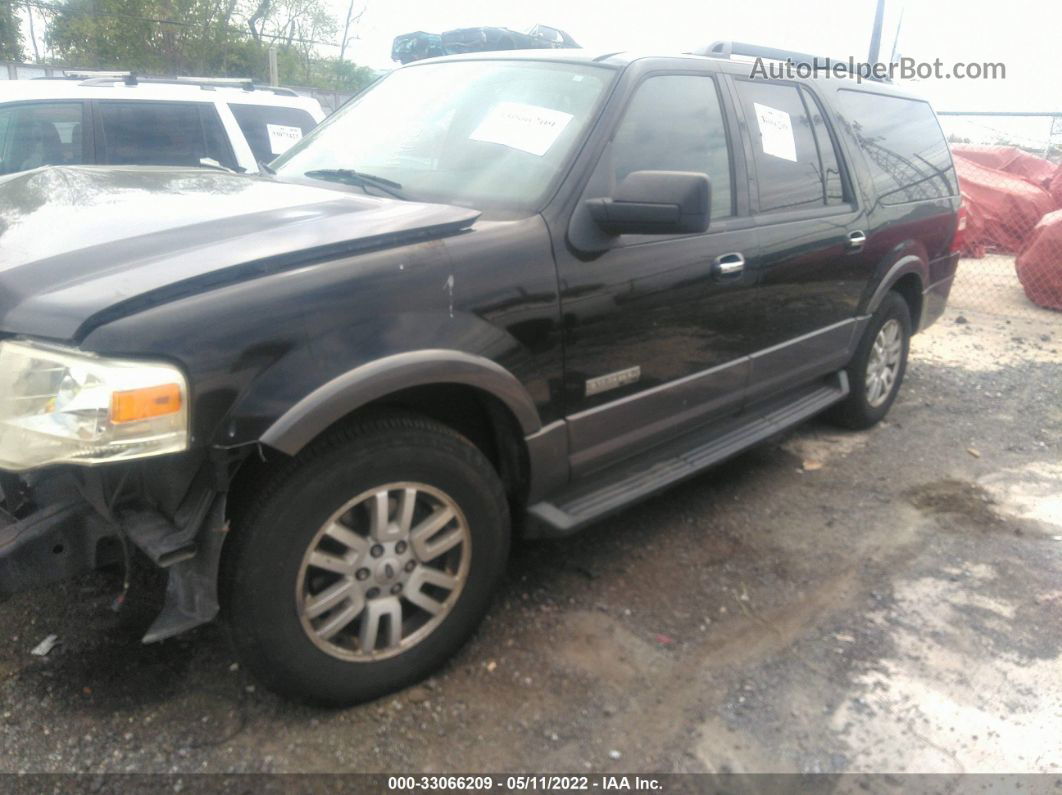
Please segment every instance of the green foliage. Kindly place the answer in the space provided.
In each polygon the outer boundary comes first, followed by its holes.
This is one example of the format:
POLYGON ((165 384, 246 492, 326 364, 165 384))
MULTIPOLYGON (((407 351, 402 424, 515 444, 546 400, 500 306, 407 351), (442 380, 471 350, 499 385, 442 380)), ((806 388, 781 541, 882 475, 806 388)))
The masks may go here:
POLYGON ((280 83, 344 91, 356 90, 372 80, 372 70, 323 55, 338 38, 339 26, 324 0, 62 0, 48 19, 46 38, 55 58, 62 63, 94 68, 130 70, 145 74, 203 75, 249 77, 263 83, 268 81, 268 49, 277 46, 280 83))
POLYGON ((357 93, 366 87, 376 79, 377 72, 369 67, 359 66, 349 61, 332 57, 318 59, 313 62, 308 84, 316 87, 320 87, 346 93, 357 93))
POLYGON ((8 0, 4 0, 0 5, 0 60, 21 60, 23 56, 21 29, 21 21, 15 10, 13 3, 8 0))

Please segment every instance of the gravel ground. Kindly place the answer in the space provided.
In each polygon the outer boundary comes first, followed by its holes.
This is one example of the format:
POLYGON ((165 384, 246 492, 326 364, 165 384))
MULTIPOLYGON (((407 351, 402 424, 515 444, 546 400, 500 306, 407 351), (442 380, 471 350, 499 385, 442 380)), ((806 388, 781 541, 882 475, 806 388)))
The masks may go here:
POLYGON ((237 667, 221 629, 210 625, 172 642, 146 647, 137 643, 156 598, 138 587, 120 616, 109 609, 120 583, 111 575, 95 575, 10 599, 0 609, 0 772, 418 771, 1061 772, 1062 763, 1062 399, 1062 317, 1047 313, 1012 319, 955 309, 914 343, 907 383, 886 424, 865 433, 839 433, 820 421, 766 444, 570 540, 518 545, 506 584, 481 632, 452 663, 428 682, 378 702, 341 712, 289 704, 260 689, 237 667), (43 659, 29 651, 49 633, 62 643, 43 659))

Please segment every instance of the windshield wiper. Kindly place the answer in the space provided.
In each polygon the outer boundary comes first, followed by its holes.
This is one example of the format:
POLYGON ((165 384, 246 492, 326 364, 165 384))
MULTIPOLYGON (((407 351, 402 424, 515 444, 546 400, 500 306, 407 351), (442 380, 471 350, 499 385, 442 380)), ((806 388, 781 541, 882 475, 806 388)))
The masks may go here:
POLYGON ((218 170, 230 173, 241 173, 244 169, 237 170, 223 165, 215 159, 205 157, 199 159, 198 167, 218 170))
POLYGON ((340 182, 357 186, 368 194, 367 187, 373 187, 384 192, 393 197, 402 200, 408 200, 408 197, 401 192, 402 185, 390 179, 350 169, 318 169, 305 172, 304 176, 317 179, 340 182))
POLYGON ((266 173, 270 175, 276 175, 277 172, 266 162, 259 160, 258 159, 257 164, 261 172, 266 173))

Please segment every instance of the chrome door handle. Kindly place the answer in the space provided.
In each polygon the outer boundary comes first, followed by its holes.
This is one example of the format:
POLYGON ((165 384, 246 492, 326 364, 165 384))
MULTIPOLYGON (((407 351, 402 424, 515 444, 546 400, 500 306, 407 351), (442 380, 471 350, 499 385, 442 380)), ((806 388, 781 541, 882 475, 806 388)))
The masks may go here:
POLYGON ((713 263, 713 270, 715 274, 720 277, 732 277, 738 275, 743 272, 745 265, 745 260, 742 254, 737 252, 717 256, 713 263))
POLYGON ((861 249, 866 242, 867 238, 865 233, 859 229, 848 234, 848 247, 851 249, 861 249))

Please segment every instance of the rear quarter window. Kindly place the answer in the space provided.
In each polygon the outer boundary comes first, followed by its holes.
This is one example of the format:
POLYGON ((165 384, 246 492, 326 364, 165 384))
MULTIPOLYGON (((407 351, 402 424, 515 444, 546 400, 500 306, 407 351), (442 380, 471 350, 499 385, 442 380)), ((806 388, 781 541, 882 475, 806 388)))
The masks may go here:
POLYGON ((317 123, 307 111, 295 108, 241 104, 230 104, 230 108, 257 161, 267 163, 273 160, 315 127, 317 123))
POLYGON ((929 200, 956 195, 957 185, 948 146, 938 122, 928 103, 922 101, 842 88, 838 94, 844 121, 861 148, 869 168, 875 193, 883 204, 896 204, 929 200))

